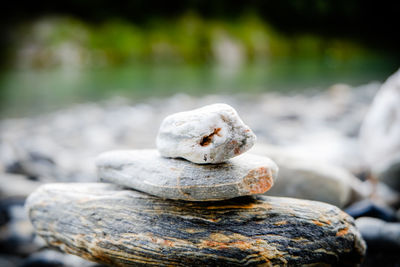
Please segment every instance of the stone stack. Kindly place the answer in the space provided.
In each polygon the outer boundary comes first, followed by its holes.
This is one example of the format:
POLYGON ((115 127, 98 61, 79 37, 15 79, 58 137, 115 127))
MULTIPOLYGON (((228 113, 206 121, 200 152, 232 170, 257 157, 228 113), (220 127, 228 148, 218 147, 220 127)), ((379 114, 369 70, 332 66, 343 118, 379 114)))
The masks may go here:
POLYGON ((113 183, 124 186, 163 198, 194 201, 211 201, 228 199, 237 197, 263 193, 271 188, 277 176, 278 168, 274 162, 266 157, 248 154, 240 155, 252 147, 256 139, 255 135, 242 121, 234 109, 226 104, 215 104, 191 111, 177 113, 167 117, 162 123, 157 139, 157 150, 139 150, 107 152, 99 156, 97 160, 98 174, 101 181, 113 183))
POLYGON ((26 206, 37 233, 53 246, 93 261, 117 266, 138 265, 206 266, 237 265, 355 265, 360 263, 365 253, 365 244, 355 226, 352 218, 334 206, 318 202, 278 197, 252 196, 265 193, 272 187, 277 176, 278 168, 274 162, 266 157, 244 153, 252 147, 256 139, 254 133, 243 122, 233 108, 225 104, 215 104, 194 110, 170 115, 162 123, 157 139, 157 150, 134 150, 106 152, 99 156, 96 162, 101 183, 91 184, 50 184, 42 186, 28 198, 26 206))

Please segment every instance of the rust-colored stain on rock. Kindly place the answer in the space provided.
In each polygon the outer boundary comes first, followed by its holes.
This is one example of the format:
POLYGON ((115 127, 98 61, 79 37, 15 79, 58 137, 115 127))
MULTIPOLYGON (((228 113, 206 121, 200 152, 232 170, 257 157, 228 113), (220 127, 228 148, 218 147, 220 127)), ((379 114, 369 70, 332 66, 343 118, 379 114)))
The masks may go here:
POLYGON ((200 145, 203 146, 208 146, 212 141, 212 139, 214 135, 221 136, 219 133, 221 129, 222 128, 216 128, 210 135, 204 136, 200 142, 200 145))
POLYGON ((324 226, 325 224, 321 222, 316 220, 312 220, 313 223, 318 226, 324 226))
POLYGON ((201 247, 205 248, 220 249, 226 249, 237 248, 243 250, 248 250, 252 248, 252 246, 251 244, 244 241, 239 241, 223 242, 215 241, 205 240, 201 243, 201 247))
POLYGON ((248 175, 245 177, 244 181, 250 194, 259 194, 263 193, 267 191, 271 188, 273 184, 273 180, 270 172, 267 168, 263 167, 258 168, 258 169, 250 171, 248 175))
POLYGON ((347 234, 349 229, 346 227, 346 228, 339 230, 336 234, 336 236, 342 236, 347 234))
POLYGON ((234 154, 237 155, 241 154, 241 151, 240 147, 237 146, 238 142, 236 140, 232 140, 230 143, 231 146, 234 147, 234 154))

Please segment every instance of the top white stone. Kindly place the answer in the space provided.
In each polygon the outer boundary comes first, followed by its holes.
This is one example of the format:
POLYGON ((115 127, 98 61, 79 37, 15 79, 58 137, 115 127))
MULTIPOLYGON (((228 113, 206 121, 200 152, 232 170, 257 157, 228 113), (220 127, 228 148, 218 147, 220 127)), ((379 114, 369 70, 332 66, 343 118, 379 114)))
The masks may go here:
POLYGON ((161 155, 165 157, 178 158, 183 158, 192 162, 200 164, 215 163, 221 163, 245 152, 253 146, 256 140, 256 136, 247 125, 245 125, 235 110, 230 106, 226 104, 213 104, 189 111, 176 113, 165 118, 161 125, 157 138, 157 147, 161 155))

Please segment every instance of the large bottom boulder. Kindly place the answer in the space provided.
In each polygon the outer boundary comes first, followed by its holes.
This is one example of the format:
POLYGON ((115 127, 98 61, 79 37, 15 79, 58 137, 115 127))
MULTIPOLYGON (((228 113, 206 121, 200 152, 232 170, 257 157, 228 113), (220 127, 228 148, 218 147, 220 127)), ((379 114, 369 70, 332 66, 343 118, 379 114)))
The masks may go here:
POLYGON ((132 190, 126 190, 116 185, 100 183, 77 184, 48 184, 41 187, 31 194, 26 203, 30 219, 38 235, 44 238, 48 244, 64 251, 96 262, 119 266, 144 265, 167 266, 191 266, 296 265, 329 265, 350 266, 360 264, 365 253, 365 244, 355 226, 352 218, 334 206, 319 202, 287 198, 262 196, 256 197, 243 197, 223 201, 205 202, 193 202, 162 199, 132 190))

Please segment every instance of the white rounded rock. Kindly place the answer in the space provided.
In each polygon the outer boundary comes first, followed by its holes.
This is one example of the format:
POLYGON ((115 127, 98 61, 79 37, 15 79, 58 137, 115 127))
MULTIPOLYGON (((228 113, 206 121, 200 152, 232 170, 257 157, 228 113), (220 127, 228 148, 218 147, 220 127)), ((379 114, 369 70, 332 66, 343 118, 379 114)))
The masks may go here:
POLYGON ((161 155, 165 157, 178 158, 183 158, 192 162, 200 164, 213 163, 222 163, 249 150, 255 143, 256 137, 249 127, 243 123, 236 111, 230 106, 226 104, 214 104, 190 111, 175 113, 165 118, 161 125, 157 138, 157 147, 161 155))

